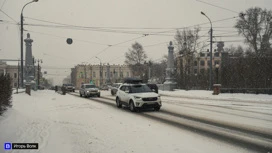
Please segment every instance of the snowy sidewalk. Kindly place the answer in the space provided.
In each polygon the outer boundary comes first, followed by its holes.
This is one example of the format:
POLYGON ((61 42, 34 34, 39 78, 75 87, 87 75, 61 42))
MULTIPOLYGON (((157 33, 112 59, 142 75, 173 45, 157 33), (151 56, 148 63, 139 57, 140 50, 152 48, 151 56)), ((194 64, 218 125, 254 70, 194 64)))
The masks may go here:
POLYGON ((165 91, 159 90, 159 94, 163 96, 176 97, 192 99, 212 100, 214 100, 231 101, 242 102, 260 102, 271 103, 272 105, 272 95, 258 94, 259 95, 253 94, 242 94, 238 93, 233 94, 229 93, 221 93, 218 95, 212 95, 213 92, 211 91, 199 90, 191 90, 187 91, 183 90, 167 91, 165 91))

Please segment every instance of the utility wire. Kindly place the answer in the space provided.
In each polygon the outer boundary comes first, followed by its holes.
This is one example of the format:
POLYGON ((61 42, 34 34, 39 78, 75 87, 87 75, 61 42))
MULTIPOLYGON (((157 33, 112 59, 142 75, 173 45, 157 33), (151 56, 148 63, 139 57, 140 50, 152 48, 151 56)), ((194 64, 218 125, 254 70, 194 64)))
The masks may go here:
POLYGON ((1 9, 0 10, 0 11, 12 20, 16 23, 17 23, 17 21, 11 17, 1 9))
POLYGON ((90 60, 98 55, 99 55, 104 52, 111 47, 114 46, 128 42, 134 40, 147 36, 148 35, 146 35, 138 37, 128 40, 118 43, 111 45, 110 45, 106 48, 102 50, 95 55, 88 60, 90 60))
MULTIPOLYGON (((138 33, 140 32, 138 32, 124 31, 108 29, 102 29, 106 27, 93 27, 79 26, 66 24, 55 22, 42 20, 36 19, 34 20, 45 22, 56 24, 62 25, 63 26, 51 25, 45 25, 31 24, 27 24, 25 25, 34 26, 50 27, 55 28, 67 28, 69 29, 82 28, 79 30, 89 30, 96 31, 113 32, 123 33, 138 34, 142 34, 147 32, 138 33)), ((147 34, 151 35, 155 35, 157 34, 171 32, 176 30, 177 29, 183 29, 191 27, 199 26, 201 25, 210 24, 210 22, 206 22, 204 23, 198 24, 186 27, 173 29, 165 31, 157 32, 151 32, 147 34)), ((228 20, 237 18, 238 16, 236 17, 227 18, 223 19, 214 21, 212 23, 220 22, 228 20)), ((27 18, 32 19, 34 18, 31 18, 27 17, 27 18)), ((120 26, 119 28, 121 28, 120 26)), ((78 30, 80 29, 76 29, 78 30)))
POLYGON ((3 7, 6 1, 7 0, 4 0, 4 1, 1 6, 0 10, 2 10, 3 7))
POLYGON ((196 1, 207 4, 208 5, 216 7, 222 9, 235 13, 238 13, 239 15, 239 12, 231 10, 230 9, 219 6, 206 2, 200 0, 196 0, 196 1))
MULTIPOLYGON (((46 33, 39 32, 30 30, 25 30, 27 31, 40 34, 50 36, 61 38, 67 38, 69 37, 60 36, 46 33)), ((73 37, 73 40, 75 40, 88 43, 101 45, 105 46, 106 45, 107 46, 109 44, 105 44, 94 42, 89 41, 85 40, 75 39, 73 37)))

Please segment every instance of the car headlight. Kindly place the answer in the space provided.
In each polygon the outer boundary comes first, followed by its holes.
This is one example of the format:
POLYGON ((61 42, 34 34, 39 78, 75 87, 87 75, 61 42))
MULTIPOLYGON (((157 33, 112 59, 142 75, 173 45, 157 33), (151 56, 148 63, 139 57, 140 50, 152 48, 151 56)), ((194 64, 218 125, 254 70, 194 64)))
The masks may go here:
POLYGON ((141 97, 134 96, 135 99, 141 99, 141 97))
POLYGON ((97 91, 100 92, 100 90, 97 91))
POLYGON ((88 90, 87 92, 89 92, 88 90))

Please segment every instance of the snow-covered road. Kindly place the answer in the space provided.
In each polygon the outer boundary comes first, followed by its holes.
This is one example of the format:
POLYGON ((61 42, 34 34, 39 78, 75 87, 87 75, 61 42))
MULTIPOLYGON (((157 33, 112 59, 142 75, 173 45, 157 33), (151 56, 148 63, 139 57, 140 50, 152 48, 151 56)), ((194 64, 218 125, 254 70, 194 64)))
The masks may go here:
MULTIPOLYGON (((195 153, 215 153, 219 152, 232 153, 248 153, 256 151, 241 147, 210 137, 205 136, 188 130, 169 125, 160 121, 130 112, 125 109, 118 109, 96 101, 104 98, 94 98, 86 99, 71 95, 61 95, 54 92, 55 91, 42 91, 32 92, 32 97, 23 93, 13 95, 13 107, 8 110, 3 116, 0 116, 0 143, 3 144, 6 142, 19 143, 39 143, 39 150, 19 150, 5 151, 0 147, 0 152, 25 153, 31 152, 46 153, 108 153, 134 152, 145 153, 162 153, 178 152, 195 153)), ((162 109, 173 109, 173 111, 178 111, 178 105, 172 104, 164 104, 162 109)), ((109 92, 103 92, 102 95, 109 98, 109 92)), ((145 114, 161 114, 158 112, 145 112, 145 114)), ((266 121, 265 123, 269 123, 268 128, 268 132, 271 128, 271 122, 266 121)))

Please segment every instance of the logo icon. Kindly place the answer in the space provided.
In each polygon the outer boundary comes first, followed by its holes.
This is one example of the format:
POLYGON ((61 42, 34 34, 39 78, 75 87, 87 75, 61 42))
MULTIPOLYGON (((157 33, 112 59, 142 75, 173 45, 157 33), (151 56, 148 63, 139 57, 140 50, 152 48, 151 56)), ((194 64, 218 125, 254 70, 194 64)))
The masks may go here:
POLYGON ((10 144, 12 143, 4 143, 4 149, 7 150, 11 150, 12 145, 10 144))

